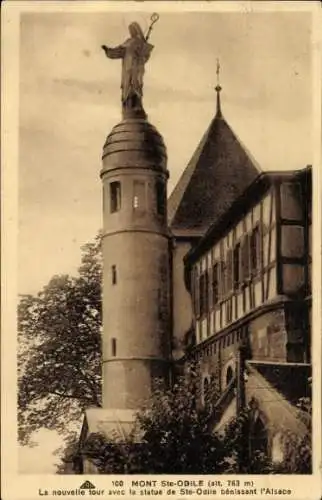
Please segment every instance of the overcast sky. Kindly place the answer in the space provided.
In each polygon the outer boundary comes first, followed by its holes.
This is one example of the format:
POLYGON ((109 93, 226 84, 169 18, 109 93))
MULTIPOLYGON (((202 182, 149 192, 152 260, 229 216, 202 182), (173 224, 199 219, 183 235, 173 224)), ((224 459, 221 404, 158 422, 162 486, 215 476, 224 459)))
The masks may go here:
MULTIPOLYGON (((20 48, 19 212, 19 293, 35 293, 56 273, 74 273, 79 263, 80 246, 93 238, 101 226, 101 186, 99 176, 102 146, 112 127, 120 121, 120 88, 121 62, 106 59, 100 45, 116 46, 128 37, 127 25, 134 20, 139 21, 144 29, 148 29, 150 13, 65 13, 30 13, 21 15, 20 48)), ((150 120, 163 135, 168 149, 169 193, 177 181, 213 116, 215 108, 216 58, 221 61, 222 108, 224 117, 263 169, 298 169, 312 162, 312 75, 310 37, 311 15, 302 13, 162 13, 149 39, 155 48, 146 69, 144 92, 144 104, 150 120)))

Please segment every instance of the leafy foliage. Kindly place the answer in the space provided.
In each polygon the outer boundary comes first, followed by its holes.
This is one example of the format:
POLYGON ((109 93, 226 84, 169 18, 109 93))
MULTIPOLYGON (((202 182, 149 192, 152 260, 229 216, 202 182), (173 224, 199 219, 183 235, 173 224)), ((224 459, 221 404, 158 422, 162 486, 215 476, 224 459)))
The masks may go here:
POLYGON ((210 405, 205 408, 198 408, 194 403, 195 390, 184 379, 170 391, 157 390, 148 406, 138 412, 133 432, 128 436, 120 438, 107 438, 102 434, 90 434, 82 450, 83 456, 95 465, 99 473, 130 474, 279 474, 306 474, 311 472, 311 455, 310 432, 303 436, 298 436, 287 432, 283 433, 284 451, 284 460, 280 463, 273 463, 264 449, 250 449, 250 437, 253 418, 252 409, 247 407, 237 416, 231 419, 222 432, 213 431, 213 411, 210 405))
POLYGON ((57 465, 56 473, 64 475, 69 474, 74 474, 78 472, 81 473, 80 467, 81 457, 79 453, 79 432, 70 432, 65 438, 63 446, 62 446, 56 450, 55 455, 59 457, 59 461, 57 465))
POLYGON ((220 435, 212 431, 213 412, 209 403, 205 408, 196 406, 196 392, 198 388, 195 371, 190 369, 190 373, 178 381, 171 390, 164 390, 161 385, 155 390, 151 399, 137 414, 136 422, 132 433, 121 440, 117 439, 107 439, 101 434, 93 434, 88 437, 82 452, 97 468, 101 473, 156 474, 182 473, 191 474, 219 473, 224 471, 227 466, 227 456, 224 439, 220 435))
POLYGON ((101 367, 100 363, 101 295, 101 276, 102 270, 100 250, 100 235, 93 243, 89 243, 82 248, 82 260, 77 277, 71 277, 67 275, 54 276, 37 296, 27 295, 22 296, 18 308, 18 332, 20 349, 18 359, 19 388, 18 403, 19 439, 22 444, 28 443, 32 432, 41 428, 54 429, 61 433, 65 432, 68 423, 81 418, 82 413, 85 408, 91 405, 100 406, 101 367))

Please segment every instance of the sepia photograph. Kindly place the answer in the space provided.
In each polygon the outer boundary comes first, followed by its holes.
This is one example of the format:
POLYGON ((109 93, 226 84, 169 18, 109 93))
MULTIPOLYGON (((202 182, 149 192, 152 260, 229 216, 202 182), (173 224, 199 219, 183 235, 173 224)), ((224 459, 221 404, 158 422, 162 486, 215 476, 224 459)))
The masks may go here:
MULTIPOLYGON (((14 286, 6 288, 12 274, 4 273, 2 292, 7 297, 13 296, 15 319, 10 320, 18 333, 3 331, 9 345, 2 351, 3 373, 13 373, 13 428, 5 427, 16 450, 16 471, 23 485, 28 478, 57 476, 54 480, 38 484, 31 497, 82 496, 171 496, 175 498, 303 498, 295 490, 318 474, 321 441, 320 430, 321 338, 320 199, 317 184, 321 182, 314 89, 320 90, 314 47, 314 7, 285 9, 241 7, 238 1, 217 9, 215 3, 155 2, 110 2, 39 2, 43 8, 22 2, 19 9, 7 9, 7 33, 11 14, 15 18, 16 84, 5 82, 2 98, 15 90, 16 134, 4 138, 15 137, 17 170, 10 185, 10 161, 3 161, 4 189, 3 235, 17 233, 12 242, 5 238, 4 266, 9 259, 15 273, 14 286), (72 475, 82 476, 70 483, 72 475)), ((5 54, 8 68, 14 58, 8 35, 5 54)), ((318 498, 322 488, 312 486, 306 498, 318 498)), ((31 498, 22 490, 18 498, 31 498)))

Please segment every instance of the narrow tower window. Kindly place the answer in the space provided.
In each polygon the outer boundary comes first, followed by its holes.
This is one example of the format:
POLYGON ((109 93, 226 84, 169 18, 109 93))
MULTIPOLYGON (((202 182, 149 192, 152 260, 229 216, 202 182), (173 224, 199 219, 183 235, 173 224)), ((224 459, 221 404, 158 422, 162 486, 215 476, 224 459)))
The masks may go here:
POLYGON ((111 353, 114 358, 116 355, 116 338, 112 338, 111 341, 111 353))
POLYGON ((110 183, 110 212, 113 213, 119 211, 121 207, 121 184, 119 181, 115 181, 110 183))
POLYGON ((136 210, 144 210, 146 205, 145 198, 145 182, 136 180, 135 182, 134 180, 133 201, 133 209, 136 210))
POLYGON ((114 264, 111 268, 112 278, 112 283, 114 286, 117 282, 117 272, 116 267, 114 264))
POLYGON ((157 181, 156 186, 157 209, 157 213, 161 215, 165 215, 165 208, 166 204, 165 197, 166 199, 165 187, 164 183, 161 181, 157 181))

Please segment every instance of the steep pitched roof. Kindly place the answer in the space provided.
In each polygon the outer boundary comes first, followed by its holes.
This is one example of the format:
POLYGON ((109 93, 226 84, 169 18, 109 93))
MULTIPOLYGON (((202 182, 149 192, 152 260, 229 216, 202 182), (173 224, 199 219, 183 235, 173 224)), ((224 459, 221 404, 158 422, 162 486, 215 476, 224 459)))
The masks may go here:
POLYGON ((188 232, 192 235, 197 236, 203 235, 210 225, 214 223, 231 205, 254 180, 260 174, 260 168, 239 140, 222 116, 219 106, 217 113, 203 137, 171 195, 168 202, 168 215, 170 228, 174 234, 188 232))

